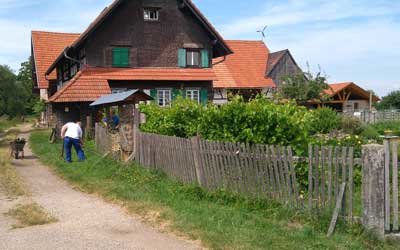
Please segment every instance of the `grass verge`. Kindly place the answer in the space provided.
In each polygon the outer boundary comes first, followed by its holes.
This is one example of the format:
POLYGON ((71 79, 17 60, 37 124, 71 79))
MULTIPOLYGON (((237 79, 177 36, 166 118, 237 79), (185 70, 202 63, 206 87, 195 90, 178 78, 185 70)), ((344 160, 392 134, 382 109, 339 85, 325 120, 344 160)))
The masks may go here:
POLYGON ((31 145, 34 152, 44 164, 52 166, 58 174, 85 192, 99 194, 107 200, 118 201, 133 212, 139 214, 153 222, 165 225, 168 229, 181 234, 195 240, 201 240, 204 246, 213 249, 397 249, 394 243, 380 241, 366 233, 357 225, 349 226, 339 223, 337 230, 333 237, 327 239, 326 234, 330 220, 330 215, 310 215, 298 211, 288 210, 273 201, 247 199, 222 191, 212 193, 207 192, 196 186, 183 185, 166 178, 163 174, 149 171, 134 164, 127 166, 122 165, 110 159, 102 159, 100 155, 95 153, 93 145, 89 143, 86 148, 88 161, 81 163, 66 164, 59 156, 59 145, 51 145, 47 143, 48 132, 40 131, 33 133, 31 137, 31 145))
POLYGON ((42 225, 57 222, 57 219, 47 213, 44 208, 35 203, 23 205, 18 205, 5 214, 6 215, 11 217, 18 221, 12 227, 15 229, 19 228, 23 228, 31 226, 42 225))

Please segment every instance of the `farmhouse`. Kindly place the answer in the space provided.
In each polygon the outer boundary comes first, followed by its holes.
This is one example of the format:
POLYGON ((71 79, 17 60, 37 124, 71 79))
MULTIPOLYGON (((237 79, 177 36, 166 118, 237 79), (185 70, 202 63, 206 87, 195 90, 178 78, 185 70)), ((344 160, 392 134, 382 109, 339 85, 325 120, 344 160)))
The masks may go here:
POLYGON ((99 15, 82 34, 72 34, 37 31, 32 31, 32 57, 34 68, 35 89, 47 103, 46 119, 61 124, 74 119, 85 121, 88 116, 93 117, 96 111, 89 107, 90 103, 102 96, 134 89, 140 89, 154 98, 159 105, 168 106, 179 94, 203 104, 212 101, 219 103, 227 102, 229 92, 251 95, 258 93, 268 94, 280 83, 283 76, 302 72, 288 50, 271 53, 263 41, 225 41, 206 18, 190 0, 140 0, 134 1, 116 0, 99 15))
MULTIPOLYGON (((338 83, 330 84, 328 89, 323 92, 330 98, 324 105, 333 108, 339 112, 350 113, 368 111, 372 109, 374 104, 380 100, 375 94, 370 91, 364 89, 356 84, 352 82, 347 82, 343 83, 338 83)), ((318 103, 313 103, 314 107, 318 105, 318 103)))

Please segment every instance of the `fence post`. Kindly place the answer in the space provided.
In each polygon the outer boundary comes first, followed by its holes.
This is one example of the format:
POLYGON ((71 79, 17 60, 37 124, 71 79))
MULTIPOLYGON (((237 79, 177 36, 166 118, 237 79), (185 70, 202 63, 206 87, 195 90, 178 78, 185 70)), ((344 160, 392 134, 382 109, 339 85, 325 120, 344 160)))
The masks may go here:
POLYGON ((200 136, 196 136, 196 137, 191 138, 191 143, 192 147, 191 147, 193 155, 195 169, 196 171, 196 175, 198 183, 200 186, 204 186, 205 182, 204 181, 205 176, 204 175, 203 167, 201 164, 200 144, 200 136))
POLYGON ((362 153, 363 166, 362 171, 363 175, 362 180, 362 206, 363 212, 362 223, 365 228, 374 231, 379 236, 383 237, 385 230, 385 186, 384 156, 385 154, 383 145, 367 145, 363 146, 362 153))

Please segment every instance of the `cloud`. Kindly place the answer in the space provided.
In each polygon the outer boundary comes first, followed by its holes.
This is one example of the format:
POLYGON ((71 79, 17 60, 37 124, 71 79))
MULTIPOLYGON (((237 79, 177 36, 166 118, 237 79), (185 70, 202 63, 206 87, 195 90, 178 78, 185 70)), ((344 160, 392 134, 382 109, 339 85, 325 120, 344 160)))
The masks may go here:
POLYGON ((73 1, 61 0, 57 1, 45 0, 0 0, 0 64, 6 64, 15 70, 19 69, 20 63, 27 60, 31 53, 31 48, 30 35, 32 30, 40 30, 62 32, 82 32, 95 18, 101 11, 111 0, 78 0, 73 1))
POLYGON ((290 0, 282 3, 267 3, 257 15, 250 17, 243 17, 228 23, 220 25, 220 29, 225 37, 232 39, 261 39, 258 33, 254 32, 264 25, 269 25, 266 42, 272 51, 289 48, 298 62, 305 70, 308 61, 312 66, 312 70, 317 72, 319 64, 329 77, 330 82, 353 81, 367 88, 374 89, 378 94, 383 95, 392 90, 400 84, 397 72, 400 67, 400 20, 396 19, 400 12, 400 1, 366 1, 356 0, 352 1, 342 0, 331 1, 323 0, 314 0, 308 1, 290 0))
POLYGON ((346 0, 338 0, 334 1, 328 0, 288 0, 278 3, 271 1, 264 5, 258 13, 250 17, 243 17, 229 23, 221 25, 224 35, 229 37, 251 33, 253 33, 258 29, 267 25, 274 27, 320 22, 335 21, 353 18, 364 18, 391 15, 400 14, 400 1, 374 1, 354 0, 350 1, 346 0))

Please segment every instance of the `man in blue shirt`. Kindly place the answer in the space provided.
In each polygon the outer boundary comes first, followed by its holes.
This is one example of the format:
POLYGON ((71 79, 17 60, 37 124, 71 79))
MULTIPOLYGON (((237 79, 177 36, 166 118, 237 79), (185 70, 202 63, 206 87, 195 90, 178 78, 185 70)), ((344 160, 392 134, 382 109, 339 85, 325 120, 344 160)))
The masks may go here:
POLYGON ((113 111, 112 114, 111 118, 112 122, 111 127, 114 129, 119 129, 120 125, 120 120, 118 115, 117 115, 115 111, 113 111))

